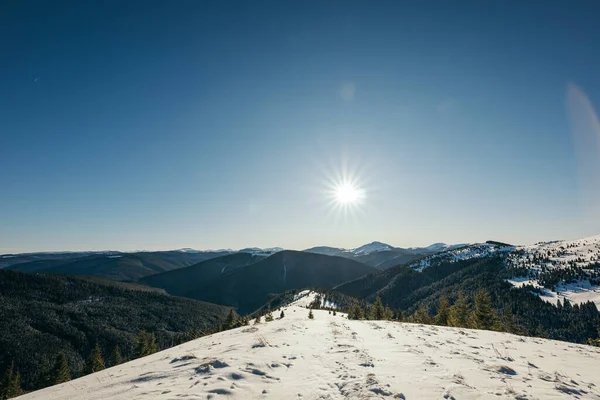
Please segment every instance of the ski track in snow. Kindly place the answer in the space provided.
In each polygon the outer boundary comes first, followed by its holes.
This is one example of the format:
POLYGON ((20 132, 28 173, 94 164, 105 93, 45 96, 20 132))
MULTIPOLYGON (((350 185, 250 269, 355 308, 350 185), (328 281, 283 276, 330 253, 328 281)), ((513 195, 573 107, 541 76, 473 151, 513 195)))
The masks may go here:
POLYGON ((502 333, 382 321, 350 321, 341 312, 336 316, 320 310, 313 311, 316 319, 308 320, 308 311, 303 305, 314 299, 314 294, 305 290, 294 304, 284 308, 285 317, 269 323, 247 326, 198 339, 173 348, 59 385, 22 396, 21 400, 180 399, 388 399, 600 399, 600 349, 587 346, 502 333))

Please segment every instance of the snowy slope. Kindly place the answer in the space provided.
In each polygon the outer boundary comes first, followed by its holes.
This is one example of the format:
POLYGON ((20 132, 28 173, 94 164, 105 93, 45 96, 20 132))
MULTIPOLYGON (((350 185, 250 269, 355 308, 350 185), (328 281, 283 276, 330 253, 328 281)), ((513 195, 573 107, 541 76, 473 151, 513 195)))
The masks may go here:
POLYGON ((512 246, 502 246, 486 243, 478 243, 435 254, 421 259, 409 265, 413 268, 417 270, 437 265, 442 262, 453 262, 470 259, 488 257, 494 255, 500 255, 513 252, 516 248, 512 246))
POLYGON ((449 262, 494 256, 501 256, 505 258, 506 265, 513 277, 506 280, 517 287, 530 285, 537 289, 542 299, 555 303, 560 299, 568 299, 573 303, 580 303, 591 301, 600 307, 600 236, 595 236, 577 240, 542 242, 526 246, 512 246, 489 243, 481 243, 438 253, 421 259, 409 265, 413 268, 419 270, 437 265, 442 262, 449 262))
POLYGON ((170 349, 66 383, 25 395, 21 399, 39 400, 76 399, 96 400, 105 399, 301 399, 559 399, 575 398, 600 399, 600 376, 597 372, 600 364, 600 349, 587 346, 501 333, 382 321, 350 321, 341 314, 334 316, 325 311, 314 311, 315 320, 308 320, 306 308, 292 305, 284 308, 285 317, 269 323, 243 327, 198 339, 170 349))
POLYGON ((353 254, 358 255, 364 255, 374 253, 374 252, 391 251, 393 247, 384 243, 378 242, 371 242, 373 243, 366 244, 357 248, 350 250, 353 254))

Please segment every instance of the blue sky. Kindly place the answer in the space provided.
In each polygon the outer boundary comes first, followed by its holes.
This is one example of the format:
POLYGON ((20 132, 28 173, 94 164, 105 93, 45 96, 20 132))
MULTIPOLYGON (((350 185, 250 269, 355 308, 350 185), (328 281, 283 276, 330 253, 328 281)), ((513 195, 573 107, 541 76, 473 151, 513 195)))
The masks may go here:
POLYGON ((591 2, 543 2, 534 7, 518 2, 385 2, 274 2, 135 1, 77 2, 21 1, 2 6, 0 18, 0 252, 95 249, 239 248, 249 246, 277 246, 300 249, 316 245, 356 246, 376 239, 400 246, 496 240, 520 243, 600 234, 596 204, 600 134, 593 104, 600 104, 600 9, 591 2), (363 203, 345 211, 330 206, 330 181, 339 178, 344 170, 366 191, 363 203), (569 104, 582 111, 569 114, 569 104), (577 88, 569 100, 569 88, 577 88))

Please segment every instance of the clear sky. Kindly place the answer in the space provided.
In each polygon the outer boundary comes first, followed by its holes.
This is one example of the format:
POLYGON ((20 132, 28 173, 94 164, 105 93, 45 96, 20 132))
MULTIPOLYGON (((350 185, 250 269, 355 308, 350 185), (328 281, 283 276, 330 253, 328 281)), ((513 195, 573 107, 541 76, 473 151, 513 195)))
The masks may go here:
POLYGON ((317 244, 354 247, 377 239, 397 246, 427 245, 433 242, 461 243, 493 239, 516 243, 581 237, 600 233, 599 189, 600 130, 594 105, 600 106, 600 9, 597 2, 587 1, 368 2, 214 1, 39 1, 4 2, 0 7, 0 253, 48 250, 114 249, 227 248, 278 246, 300 250, 317 244), (351 180, 364 197, 346 210, 331 203, 332 181, 351 180))

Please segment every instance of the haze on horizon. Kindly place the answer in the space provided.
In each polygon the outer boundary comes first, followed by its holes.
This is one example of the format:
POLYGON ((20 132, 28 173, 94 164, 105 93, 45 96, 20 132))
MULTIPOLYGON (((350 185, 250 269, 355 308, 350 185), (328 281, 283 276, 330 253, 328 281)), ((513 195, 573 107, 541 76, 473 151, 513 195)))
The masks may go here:
POLYGON ((521 2, 439 2, 434 8, 419 2, 301 2, 156 2, 111 1, 102 3, 18 1, 5 5, 0 13, 0 150, 0 253, 71 250, 143 250, 278 247, 300 250, 319 245, 353 248, 376 240, 400 247, 425 246, 435 242, 460 243, 496 240, 517 244, 600 235, 600 124, 596 110, 600 101, 599 5, 586 2, 526 5, 521 2))

